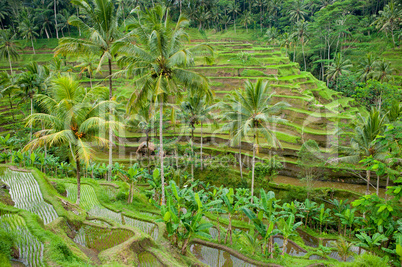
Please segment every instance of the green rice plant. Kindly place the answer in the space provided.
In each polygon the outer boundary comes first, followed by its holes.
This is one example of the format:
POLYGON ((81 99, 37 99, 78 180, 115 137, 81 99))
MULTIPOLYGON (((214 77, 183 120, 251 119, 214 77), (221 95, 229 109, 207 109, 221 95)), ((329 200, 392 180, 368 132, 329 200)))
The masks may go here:
POLYGON ((0 228, 5 230, 11 233, 14 237, 14 245, 18 248, 19 252, 19 260, 27 266, 45 266, 43 260, 44 244, 37 239, 29 230, 24 220, 21 216, 9 214, 5 214, 0 217, 0 228))
POLYGON ((36 214, 43 220, 44 224, 48 224, 54 220, 58 217, 58 215, 53 206, 45 202, 42 195, 39 185, 31 173, 19 172, 8 170, 0 177, 0 179, 10 187, 10 193, 11 197, 15 204, 16 209, 17 208, 26 210, 36 214))

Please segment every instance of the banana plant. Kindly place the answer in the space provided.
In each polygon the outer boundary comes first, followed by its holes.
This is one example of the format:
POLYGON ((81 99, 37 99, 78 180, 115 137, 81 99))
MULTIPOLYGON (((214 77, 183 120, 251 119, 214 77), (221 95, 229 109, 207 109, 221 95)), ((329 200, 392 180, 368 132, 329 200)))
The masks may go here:
POLYGON ((375 255, 374 250, 374 248, 380 246, 382 242, 383 242, 388 240, 386 236, 382 234, 378 233, 376 233, 371 237, 365 233, 363 232, 360 234, 356 234, 356 236, 359 240, 359 241, 356 245, 358 246, 366 249, 375 255))
POLYGON ((161 188, 162 187, 160 175, 160 170, 157 168, 155 168, 152 174, 153 175, 151 175, 147 173, 144 174, 146 179, 147 179, 147 183, 152 187, 151 192, 153 196, 153 199, 158 202, 160 200, 161 188))
POLYGON ((106 180, 107 180, 107 177, 106 176, 108 171, 108 167, 105 163, 101 163, 103 164, 99 165, 98 170, 100 175, 106 180))
POLYGON ((144 169, 139 167, 137 163, 136 163, 133 165, 126 171, 123 169, 120 170, 121 173, 128 178, 128 179, 130 186, 129 190, 128 203, 132 203, 133 199, 134 191, 134 184, 136 184, 139 178, 143 176, 144 174, 144 169))
MULTIPOLYGON (((226 213, 226 210, 222 208, 222 204, 221 203, 218 205, 216 205, 212 207, 209 211, 215 214, 216 214, 217 222, 217 226, 216 228, 218 232, 218 241, 220 244, 221 240, 221 232, 219 218, 220 218, 220 214, 226 213)), ((217 188, 216 187, 211 191, 209 193, 211 199, 214 200, 219 200, 222 193, 223 187, 222 185, 221 187, 217 188)))
POLYGON ((59 166, 59 168, 62 172, 62 174, 65 174, 66 179, 68 176, 68 169, 69 169, 71 165, 70 164, 65 162, 61 162, 59 166))
POLYGON ((295 234, 297 228, 302 225, 302 222, 299 222, 295 223, 295 216, 291 213, 287 218, 286 220, 282 217, 279 219, 278 224, 280 228, 280 232, 281 232, 283 237, 283 241, 282 256, 284 255, 288 241, 289 237, 296 236, 296 232, 295 234))
POLYGON ((350 209, 350 205, 346 204, 348 200, 348 199, 343 200, 334 199, 329 201, 333 206, 333 210, 338 227, 338 232, 341 233, 342 224, 341 221, 340 214, 343 214, 346 209, 350 209))
POLYGON ((318 216, 315 216, 314 219, 315 219, 319 222, 320 234, 321 236, 322 232, 322 228, 323 224, 327 224, 331 219, 331 211, 328 207, 326 210, 324 204, 321 204, 320 207, 318 216))
POLYGON ((0 147, 4 148, 3 149, 3 153, 4 152, 9 148, 10 142, 11 144, 10 134, 5 135, 7 136, 0 136, 0 147))
POLYGON ((349 209, 344 210, 344 212, 340 214, 338 213, 334 214, 339 217, 341 222, 344 226, 344 236, 346 236, 346 232, 348 225, 350 230, 349 234, 349 238, 351 237, 352 229, 352 227, 354 224, 358 219, 355 215, 356 208, 351 209, 347 208, 349 209))
POLYGON ((221 199, 223 200, 225 210, 226 210, 229 215, 229 223, 226 234, 225 239, 225 245, 227 242, 229 236, 231 245, 233 244, 232 237, 233 232, 232 227, 232 216, 236 214, 245 203, 246 202, 242 199, 237 199, 237 201, 235 201, 234 196, 234 192, 233 188, 228 189, 224 188, 222 191, 221 195, 221 199))
POLYGON ((240 239, 243 246, 249 248, 251 251, 251 255, 253 255, 256 253, 257 249, 261 247, 262 243, 266 240, 259 238, 259 231, 255 232, 254 229, 253 227, 249 232, 242 232, 243 238, 240 239))
POLYGON ((7 152, 2 152, 4 153, 0 153, 0 162, 4 162, 7 163, 7 162, 12 156, 13 155, 7 152))
POLYGON ((309 200, 311 199, 306 199, 304 203, 304 207, 303 211, 305 215, 304 214, 305 220, 305 226, 308 226, 309 224, 309 218, 311 221, 311 217, 313 217, 317 211, 317 203, 313 201, 309 200))

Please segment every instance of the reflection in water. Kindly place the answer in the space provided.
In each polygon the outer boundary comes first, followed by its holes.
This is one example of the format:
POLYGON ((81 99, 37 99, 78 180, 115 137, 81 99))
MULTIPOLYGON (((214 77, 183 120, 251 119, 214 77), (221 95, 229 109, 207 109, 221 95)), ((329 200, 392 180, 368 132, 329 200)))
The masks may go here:
POLYGON ((313 236, 312 236, 305 232, 299 229, 297 229, 297 231, 302 239, 303 239, 305 245, 312 247, 318 247, 319 245, 319 239, 313 236))
POLYGON ((158 237, 158 228, 156 225, 156 224, 139 220, 124 216, 125 223, 131 226, 139 228, 142 232, 149 234, 155 241, 158 237))
MULTIPOLYGON (((285 252, 286 253, 292 256, 301 256, 299 257, 306 255, 306 252, 305 252, 300 248, 288 240, 288 241, 285 252)), ((274 243, 276 243, 282 251, 283 245, 283 238, 281 237, 274 237, 274 243)))
MULTIPOLYGON (((327 187, 331 188, 347 190, 355 192, 362 194, 365 194, 366 190, 366 185, 353 184, 337 182, 321 181, 315 181, 314 184, 314 188, 327 187)), ((281 184, 287 184, 299 186, 305 186, 305 183, 299 179, 285 176, 283 176, 277 175, 273 180, 274 183, 281 184)), ((386 189, 380 188, 379 193, 380 197, 385 197, 385 193, 386 189)), ((370 193, 374 193, 376 192, 375 188, 371 187, 370 188, 370 193)))
POLYGON ((255 265, 246 262, 236 257, 225 251, 198 244, 192 244, 190 247, 190 251, 202 262, 212 267, 254 267, 255 265))

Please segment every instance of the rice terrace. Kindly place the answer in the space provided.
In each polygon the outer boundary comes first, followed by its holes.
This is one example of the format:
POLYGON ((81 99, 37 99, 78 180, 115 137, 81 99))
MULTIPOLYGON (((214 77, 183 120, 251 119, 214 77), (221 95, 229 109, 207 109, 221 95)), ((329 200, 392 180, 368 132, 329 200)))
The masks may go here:
POLYGON ((402 267, 402 2, 398 0, 77 0, 0 0, 0 267, 19 266, 186 266, 239 267, 247 266, 294 267, 299 266, 402 267))

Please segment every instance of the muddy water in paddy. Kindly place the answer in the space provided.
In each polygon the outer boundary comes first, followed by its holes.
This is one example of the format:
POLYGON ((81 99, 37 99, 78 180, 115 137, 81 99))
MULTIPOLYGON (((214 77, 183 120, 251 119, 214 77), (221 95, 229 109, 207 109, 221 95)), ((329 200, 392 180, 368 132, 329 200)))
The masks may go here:
MULTIPOLYGON (((314 181, 314 188, 317 188, 326 187, 338 189, 347 190, 355 192, 362 194, 365 194, 366 190, 366 185, 351 184, 347 183, 335 182, 320 181, 316 181, 315 183, 314 181)), ((277 175, 273 180, 274 183, 281 184, 288 184, 298 186, 305 186, 305 183, 299 179, 291 177, 277 175)), ((386 189, 380 188, 379 193, 380 197, 385 197, 385 193, 386 189)), ((370 187, 370 193, 376 193, 376 190, 372 187, 370 187)))
POLYGON ((202 262, 212 267, 223 267, 221 266, 230 267, 254 267, 255 265, 246 262, 236 257, 225 251, 198 244, 192 244, 190 247, 190 251, 202 262))

